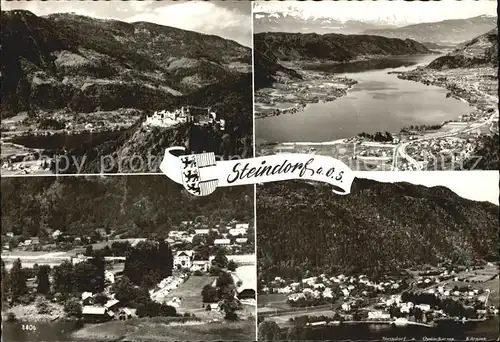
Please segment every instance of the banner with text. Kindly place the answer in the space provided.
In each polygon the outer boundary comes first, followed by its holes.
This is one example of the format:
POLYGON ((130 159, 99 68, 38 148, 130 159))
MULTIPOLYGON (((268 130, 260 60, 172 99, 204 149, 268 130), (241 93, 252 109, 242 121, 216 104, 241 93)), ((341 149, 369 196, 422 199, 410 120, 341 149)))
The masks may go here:
POLYGON ((331 157, 318 155, 289 153, 245 159, 216 161, 215 153, 206 153, 175 156, 172 152, 182 153, 186 149, 182 147, 173 147, 166 149, 164 158, 160 166, 161 171, 173 181, 184 186, 187 191, 194 195, 201 196, 209 195, 218 187, 223 187, 299 179, 330 183, 333 192, 340 195, 349 195, 354 176, 352 170, 342 162, 331 157))

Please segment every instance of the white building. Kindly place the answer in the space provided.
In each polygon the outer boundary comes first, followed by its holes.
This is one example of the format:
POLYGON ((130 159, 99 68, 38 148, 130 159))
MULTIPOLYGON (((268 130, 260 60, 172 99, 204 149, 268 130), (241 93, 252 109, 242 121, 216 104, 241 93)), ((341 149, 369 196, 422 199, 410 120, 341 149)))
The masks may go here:
POLYGON ((187 268, 192 268, 193 251, 178 251, 174 257, 174 267, 187 268))
POLYGON ((244 244, 248 242, 248 238, 236 238, 236 243, 240 244, 244 244))
POLYGON ((424 312, 430 311, 430 305, 426 304, 419 304, 414 307, 421 309, 424 312))
POLYGON ((184 123, 191 119, 191 116, 188 108, 181 107, 181 109, 177 109, 171 112, 166 110, 156 111, 150 116, 148 116, 142 126, 147 126, 168 127, 180 123, 184 123))
POLYGON ((236 229, 243 229, 248 230, 249 228, 249 224, 247 223, 237 223, 235 226, 236 229))
POLYGON ((208 235, 210 231, 210 229, 195 229, 195 234, 198 235, 205 236, 203 235, 208 235))
POLYGON ((231 245, 231 241, 228 239, 215 239, 214 241, 214 245, 221 246, 227 246, 231 245))
POLYGON ((211 264, 211 260, 195 260, 192 262, 191 271, 198 271, 196 270, 207 272, 209 271, 211 264))
POLYGON ((390 318, 390 314, 389 313, 385 313, 380 311, 370 311, 372 312, 368 312, 368 318, 371 319, 388 319, 390 318))
POLYGON ((229 230, 229 233, 231 236, 246 235, 247 231, 247 229, 243 228, 233 228, 229 230))

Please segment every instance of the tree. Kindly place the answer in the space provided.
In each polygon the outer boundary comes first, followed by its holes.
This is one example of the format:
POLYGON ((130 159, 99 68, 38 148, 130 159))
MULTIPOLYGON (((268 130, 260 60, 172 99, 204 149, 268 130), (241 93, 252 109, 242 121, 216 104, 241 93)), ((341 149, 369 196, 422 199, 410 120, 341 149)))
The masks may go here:
POLYGON ((258 326, 258 340, 261 341, 276 341, 280 340, 280 329, 278 325, 273 321, 262 321, 258 326))
POLYGON ((204 286, 202 290, 202 301, 205 303, 213 303, 218 301, 217 295, 217 291, 215 287, 214 287, 209 284, 208 284, 204 286))
POLYGON ((227 269, 234 272, 236 270, 237 266, 237 264, 232 260, 230 260, 227 265, 227 269))
POLYGON ((146 297, 150 297, 146 290, 141 291, 141 289, 137 288, 128 278, 124 276, 124 277, 117 281, 112 287, 112 291, 115 292, 115 298, 121 302, 125 305, 129 303, 140 302, 141 298, 146 297), (143 293, 146 292, 146 295, 143 293))
POLYGON ((218 249, 214 258, 212 261, 212 264, 217 266, 221 268, 226 268, 228 263, 228 260, 225 254, 225 253, 224 249, 220 248, 222 249, 218 249))
POLYGON ((230 321, 234 321, 238 320, 238 316, 236 313, 237 308, 238 310, 238 306, 236 301, 234 297, 226 296, 223 300, 221 304, 221 307, 225 314, 224 318, 230 321))
POLYGON ((107 303, 108 299, 108 297, 103 293, 99 293, 94 296, 94 300, 95 304, 99 305, 103 305, 107 303))
POLYGON ((73 292, 74 278, 74 269, 72 263, 67 260, 58 266, 54 267, 54 287, 55 291, 67 294, 73 292))
POLYGON ((70 317, 74 317, 79 318, 82 314, 82 307, 78 299, 74 298, 70 298, 65 302, 64 307, 64 312, 70 317))
POLYGON ((87 245, 85 251, 84 255, 87 256, 91 257, 93 254, 93 246, 91 245, 87 245))
POLYGON ((5 268, 5 264, 2 259, 1 265, 2 263, 1 276, 1 288, 2 300, 2 304, 5 303, 8 294, 10 290, 10 283, 9 278, 10 280, 9 274, 5 268))
POLYGON ((300 340, 301 332, 302 329, 301 329, 295 325, 292 325, 288 330, 286 339, 289 341, 300 340))
POLYGON ((37 292, 43 294, 48 294, 50 290, 50 284, 49 277, 50 267, 47 265, 42 265, 38 267, 37 276, 37 292))
POLYGON ((10 271, 10 288, 13 300, 16 300, 20 296, 27 292, 27 288, 26 281, 22 267, 19 257, 14 263, 10 271))

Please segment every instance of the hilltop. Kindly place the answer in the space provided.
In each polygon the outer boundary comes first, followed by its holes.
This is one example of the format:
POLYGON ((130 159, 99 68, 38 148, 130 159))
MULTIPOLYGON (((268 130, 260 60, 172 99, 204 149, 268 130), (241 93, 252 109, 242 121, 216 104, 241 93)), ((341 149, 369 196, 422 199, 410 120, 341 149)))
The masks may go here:
POLYGON ((473 39, 473 38, 493 29, 497 24, 497 18, 493 16, 484 15, 465 19, 454 19, 435 22, 414 24, 398 28, 380 29, 371 29, 364 32, 366 34, 370 34, 379 35, 392 38, 407 39, 413 39, 420 42, 429 42, 445 44, 456 44, 473 39))
POLYGON ((386 55, 402 55, 424 53, 430 53, 430 50, 418 42, 411 40, 392 39, 380 36, 360 35, 325 34, 321 35, 313 33, 308 34, 294 33, 259 33, 254 35, 254 46, 255 50, 270 58, 275 58, 281 60, 320 60, 334 62, 345 62, 362 57, 386 55))
POLYGON ((456 68, 464 68, 482 66, 486 65, 493 66, 498 66, 498 27, 467 42, 461 44, 453 51, 442 57, 435 60, 428 65, 428 68, 433 69, 456 68))
POLYGON ((251 72, 251 50, 233 41, 210 35, 144 22, 127 23, 115 20, 103 20, 72 14, 57 14, 41 17, 27 11, 2 11, 1 37, 2 41, 2 117, 8 117, 22 111, 54 110, 63 109, 69 112, 90 112, 123 108, 133 108, 145 110, 154 110, 175 105, 183 97, 211 85, 237 82, 243 75, 251 72))
POLYGON ((498 206, 487 202, 476 202, 462 198, 445 187, 427 187, 405 183, 384 183, 363 179, 355 179, 352 186, 352 193, 347 196, 335 196, 328 185, 307 183, 298 181, 264 184, 258 188, 257 204, 259 269, 263 269, 262 277, 272 279, 276 276, 288 276, 297 270, 309 270, 313 273, 335 274, 341 272, 373 275, 400 271, 404 268, 426 264, 435 265, 442 262, 451 262, 467 264, 477 260, 498 260, 498 206))

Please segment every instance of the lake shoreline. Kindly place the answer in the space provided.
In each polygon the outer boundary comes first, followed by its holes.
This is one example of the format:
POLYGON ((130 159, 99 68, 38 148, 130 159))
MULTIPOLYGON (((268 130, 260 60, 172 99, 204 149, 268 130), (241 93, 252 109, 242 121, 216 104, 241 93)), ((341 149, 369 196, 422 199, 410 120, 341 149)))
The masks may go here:
POLYGON ((305 68, 306 63, 301 61, 295 62, 288 62, 287 67, 295 70, 302 76, 302 80, 287 80, 274 83, 272 87, 262 88, 255 92, 256 96, 255 103, 259 109, 255 111, 255 120, 269 117, 290 114, 295 114, 300 112, 305 108, 307 104, 331 102, 343 96, 347 95, 348 91, 358 82, 356 80, 344 77, 339 77, 332 73, 317 71, 305 68), (287 108, 278 108, 273 104, 290 103, 291 105, 287 108))

